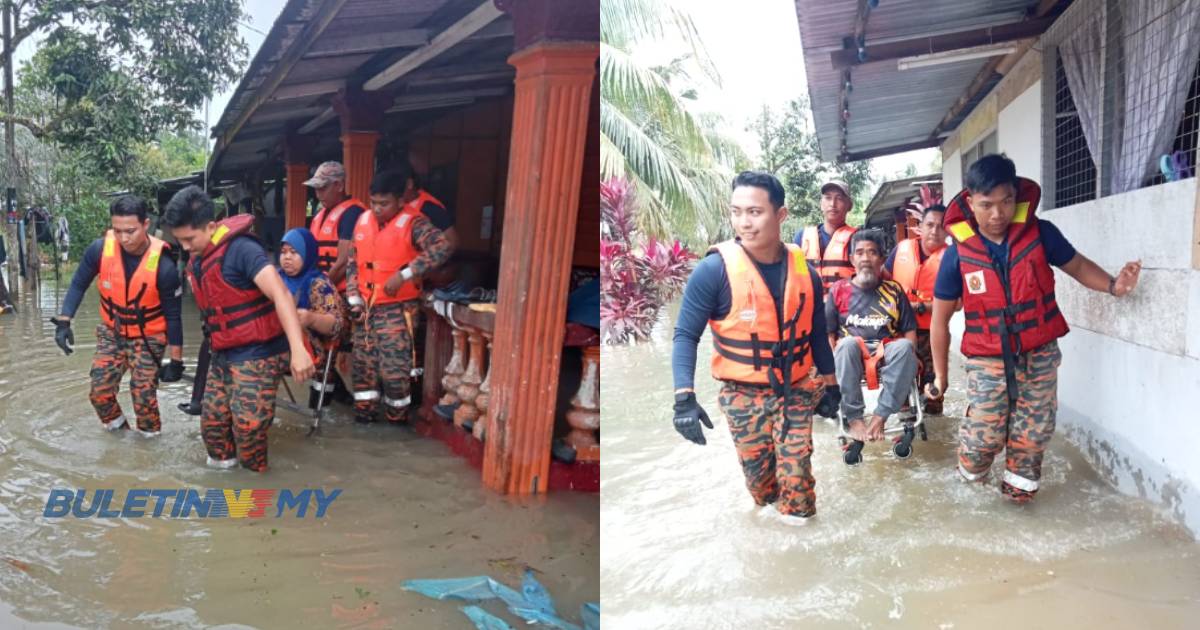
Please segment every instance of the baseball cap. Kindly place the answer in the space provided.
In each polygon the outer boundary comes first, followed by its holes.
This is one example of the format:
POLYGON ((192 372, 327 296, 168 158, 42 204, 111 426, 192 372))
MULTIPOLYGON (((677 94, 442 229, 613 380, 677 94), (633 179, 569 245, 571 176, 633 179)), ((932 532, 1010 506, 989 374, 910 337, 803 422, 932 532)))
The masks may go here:
POLYGON ((844 181, 835 179, 831 179, 824 182, 819 190, 823 193, 830 187, 838 188, 847 198, 853 199, 853 195, 851 194, 849 186, 844 181))
POLYGON ((336 161, 328 161, 319 165, 311 178, 304 182, 305 186, 317 188, 323 187, 334 181, 344 181, 346 176, 344 168, 342 164, 336 161))

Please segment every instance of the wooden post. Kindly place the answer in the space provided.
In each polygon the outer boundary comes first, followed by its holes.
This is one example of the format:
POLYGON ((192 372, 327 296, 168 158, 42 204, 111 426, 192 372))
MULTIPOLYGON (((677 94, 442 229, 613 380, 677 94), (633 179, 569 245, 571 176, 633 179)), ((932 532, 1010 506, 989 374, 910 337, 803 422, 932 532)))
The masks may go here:
POLYGON ((306 163, 287 163, 286 168, 285 225, 288 230, 293 228, 305 226, 307 215, 307 190, 303 183, 308 177, 310 166, 306 163))
POLYGON ((542 41, 513 54, 508 62, 516 68, 513 119, 496 316, 494 369, 487 420, 483 478, 485 485, 504 493, 529 494, 546 492, 564 328, 567 288, 573 254, 590 102, 599 49, 595 41, 542 41))

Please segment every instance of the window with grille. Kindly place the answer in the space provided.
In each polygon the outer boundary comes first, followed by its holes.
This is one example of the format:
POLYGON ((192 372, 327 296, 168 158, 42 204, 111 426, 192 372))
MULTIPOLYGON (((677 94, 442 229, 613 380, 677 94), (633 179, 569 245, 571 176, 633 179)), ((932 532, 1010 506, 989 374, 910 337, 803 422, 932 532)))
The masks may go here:
POLYGON ((1061 59, 1055 53, 1055 97, 1054 134, 1055 150, 1054 155, 1055 207, 1062 207, 1094 199, 1097 195, 1097 173, 1095 161, 1088 147, 1068 83, 1061 59))
MULTIPOLYGON (((1186 163, 1191 169, 1189 176, 1194 177, 1196 174, 1197 146, 1200 135, 1200 60, 1198 60, 1190 84, 1183 111, 1170 152, 1179 152, 1186 156, 1186 163)), ((1168 180, 1158 171, 1145 185, 1151 185, 1163 183, 1168 180)))
POLYGON ((965 178, 966 172, 973 163, 981 157, 989 154, 998 153, 998 142, 996 132, 993 131, 962 154, 962 172, 965 178))

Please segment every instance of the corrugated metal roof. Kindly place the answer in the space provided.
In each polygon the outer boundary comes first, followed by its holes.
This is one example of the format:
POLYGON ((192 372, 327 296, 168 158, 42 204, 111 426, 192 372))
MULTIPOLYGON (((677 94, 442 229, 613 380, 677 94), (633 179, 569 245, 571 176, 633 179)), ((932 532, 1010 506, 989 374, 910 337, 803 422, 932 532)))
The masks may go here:
POLYGON ((869 225, 879 222, 880 217, 891 217, 894 211, 907 201, 920 195, 920 184, 935 181, 939 182, 939 188, 942 178, 941 173, 930 174, 886 181, 881 183, 876 193, 865 210, 865 220, 869 225))
MULTIPOLYGON (((218 141, 208 166, 211 181, 237 177, 275 155, 288 130, 294 129, 326 111, 338 86, 355 86, 426 42, 424 30, 431 38, 475 9, 484 0, 288 0, 245 73, 212 132, 218 141), (268 94, 261 93, 284 59, 297 59, 268 94), (312 38, 309 26, 323 14, 328 23, 318 36, 312 38), (272 98, 281 87, 293 90, 286 98, 272 98), (306 58, 302 54, 314 50, 319 52, 306 58), (404 37, 389 36, 404 30, 404 37)), ((466 54, 471 68, 507 67, 506 60, 513 50, 511 17, 504 14, 475 35, 434 58, 426 67, 450 63, 466 54)), ((460 90, 498 83, 493 70, 492 75, 453 82, 446 90, 460 90)), ((409 80, 429 79, 424 67, 388 86, 393 94, 405 93, 409 80)), ((327 149, 326 145, 337 141, 315 132, 325 144, 318 145, 318 152, 327 149)), ((336 124, 335 118, 325 124, 336 124)))
MULTIPOLYGON (((899 71, 896 59, 860 64, 852 67, 845 151, 852 154, 925 141, 934 146, 937 140, 930 135, 988 60, 981 59, 899 71)), ((815 0, 796 0, 809 94, 822 159, 835 160, 842 152, 840 131, 842 116, 840 99, 843 83, 841 70, 834 69, 829 53, 844 49, 844 42, 852 41, 859 3, 815 0)), ((869 16, 865 33, 867 53, 873 45, 1020 21, 1035 2, 1027 0, 882 0, 869 16)))

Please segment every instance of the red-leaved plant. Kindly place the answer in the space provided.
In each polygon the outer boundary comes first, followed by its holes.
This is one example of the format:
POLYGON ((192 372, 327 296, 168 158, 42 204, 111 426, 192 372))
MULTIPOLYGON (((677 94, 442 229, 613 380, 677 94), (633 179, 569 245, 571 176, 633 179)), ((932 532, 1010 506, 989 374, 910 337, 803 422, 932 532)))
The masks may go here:
POLYGON ((663 306, 676 297, 685 285, 692 263, 697 257, 677 240, 669 246, 652 237, 643 239, 635 230, 636 210, 633 188, 629 182, 621 178, 612 178, 601 183, 601 233, 600 264, 601 286, 601 335, 604 343, 619 344, 648 339, 663 306))
POLYGON ((919 225, 923 217, 923 213, 926 208, 942 203, 942 196, 940 191, 932 189, 926 184, 922 184, 920 191, 920 195, 918 200, 910 200, 904 207, 909 215, 915 217, 918 225, 909 227, 909 231, 918 236, 922 235, 919 225))

